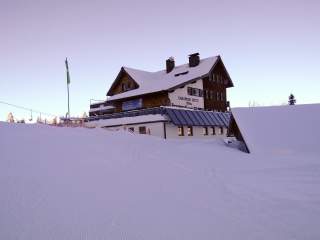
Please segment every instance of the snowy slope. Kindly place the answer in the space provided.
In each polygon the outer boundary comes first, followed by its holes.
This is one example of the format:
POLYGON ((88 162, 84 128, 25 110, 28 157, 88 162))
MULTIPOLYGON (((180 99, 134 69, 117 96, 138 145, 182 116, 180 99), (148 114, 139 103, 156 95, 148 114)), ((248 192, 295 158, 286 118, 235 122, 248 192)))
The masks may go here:
POLYGON ((320 239, 320 162, 316 155, 302 155, 246 154, 226 146, 219 140, 166 140, 121 132, 111 132, 101 129, 80 129, 62 128, 34 125, 17 125, 0 123, 0 239, 128 239, 245 239, 320 239))
POLYGON ((309 104, 305 105, 261 107, 245 108, 236 108, 232 109, 232 113, 234 116, 248 147, 251 152, 256 152, 269 151, 279 154, 291 154, 300 153, 320 155, 320 104, 309 104))

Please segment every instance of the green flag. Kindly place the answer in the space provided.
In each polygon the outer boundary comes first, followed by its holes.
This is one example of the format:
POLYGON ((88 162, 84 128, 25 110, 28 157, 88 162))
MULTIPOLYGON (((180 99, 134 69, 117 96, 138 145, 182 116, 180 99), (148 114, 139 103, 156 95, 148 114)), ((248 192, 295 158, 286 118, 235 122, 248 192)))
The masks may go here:
POLYGON ((65 61, 65 62, 67 74, 67 84, 70 84, 70 77, 68 63, 67 57, 65 61))

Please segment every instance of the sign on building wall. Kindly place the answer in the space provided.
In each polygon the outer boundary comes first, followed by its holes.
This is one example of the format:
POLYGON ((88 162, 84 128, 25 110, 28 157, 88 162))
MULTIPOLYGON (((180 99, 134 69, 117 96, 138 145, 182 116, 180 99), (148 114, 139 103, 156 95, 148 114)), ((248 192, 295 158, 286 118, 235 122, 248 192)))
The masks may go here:
POLYGON ((193 96, 188 93, 188 87, 190 87, 198 89, 203 90, 202 80, 199 80, 195 83, 186 85, 185 87, 176 89, 174 92, 169 93, 169 98, 172 105, 180 106, 184 107, 193 108, 198 108, 203 109, 204 107, 204 102, 203 97, 193 96))
POLYGON ((124 111, 137 109, 142 108, 142 98, 138 98, 140 99, 129 100, 131 101, 126 101, 122 103, 122 110, 124 111))

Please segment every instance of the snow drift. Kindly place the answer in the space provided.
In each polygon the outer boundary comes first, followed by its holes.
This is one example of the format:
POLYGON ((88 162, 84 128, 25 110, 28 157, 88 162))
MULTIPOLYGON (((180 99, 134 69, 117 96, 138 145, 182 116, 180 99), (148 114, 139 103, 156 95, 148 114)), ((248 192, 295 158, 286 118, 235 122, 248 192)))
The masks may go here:
POLYGON ((319 154, 320 142, 320 104, 310 104, 306 105, 282 106, 242 108, 236 108, 232 109, 232 113, 247 145, 251 153, 252 152, 265 152, 269 151, 280 154, 294 153, 319 154))
POLYGON ((37 125, 12 124, 0 123, 0 239, 114 239, 240 239, 320 239, 320 162, 317 155, 303 155, 247 154, 225 146, 222 140, 166 140, 121 132, 111 132, 101 129, 60 128, 37 125))

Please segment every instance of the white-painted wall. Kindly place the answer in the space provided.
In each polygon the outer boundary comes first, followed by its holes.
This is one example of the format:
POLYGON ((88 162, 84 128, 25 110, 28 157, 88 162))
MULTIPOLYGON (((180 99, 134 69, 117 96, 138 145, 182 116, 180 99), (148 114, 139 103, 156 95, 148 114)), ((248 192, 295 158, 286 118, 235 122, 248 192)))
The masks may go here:
POLYGON ((221 137, 223 138, 227 136, 227 128, 223 128, 223 134, 220 134, 220 129, 219 127, 215 127, 215 135, 212 134, 212 131, 213 132, 211 127, 208 127, 208 135, 204 135, 204 132, 203 127, 195 126, 193 126, 193 136, 188 136, 187 133, 187 126, 183 126, 184 130, 184 136, 179 136, 178 133, 178 127, 171 123, 166 123, 167 137, 168 138, 182 138, 180 139, 189 138, 204 138, 221 137))
POLYGON ((203 90, 203 83, 202 79, 198 79, 195 83, 189 84, 185 86, 182 88, 175 89, 173 92, 169 93, 169 98, 172 105, 180 106, 190 108, 199 108, 203 109, 204 107, 204 101, 203 97, 192 96, 188 95, 187 88, 190 87, 197 88, 203 90))
MULTIPOLYGON (((204 135, 204 132, 203 127, 197 126, 193 126, 193 136, 188 136, 187 131, 187 126, 183 126, 184 130, 184 136, 179 136, 178 133, 178 127, 173 124, 169 122, 165 122, 166 134, 166 138, 170 139, 174 138, 177 139, 200 138, 215 138, 220 137, 222 138, 227 136, 227 128, 223 128, 223 134, 220 133, 220 127, 215 127, 215 134, 213 135, 212 127, 208 127, 208 135, 204 135)), ((106 129, 115 131, 120 130, 128 130, 129 132, 129 128, 134 128, 134 134, 139 134, 139 127, 145 126, 146 128, 147 134, 151 135, 152 136, 156 136, 162 138, 164 138, 164 123, 162 122, 155 122, 153 123, 142 123, 130 124, 113 127, 105 127, 106 129)))
POLYGON ((147 131, 147 134, 154 136, 158 136, 159 137, 164 138, 163 122, 155 122, 153 123, 149 123, 135 124, 125 125, 114 127, 106 127, 106 129, 113 130, 128 130, 129 132, 129 128, 134 128, 134 134, 139 134, 139 127, 145 126, 147 131))

